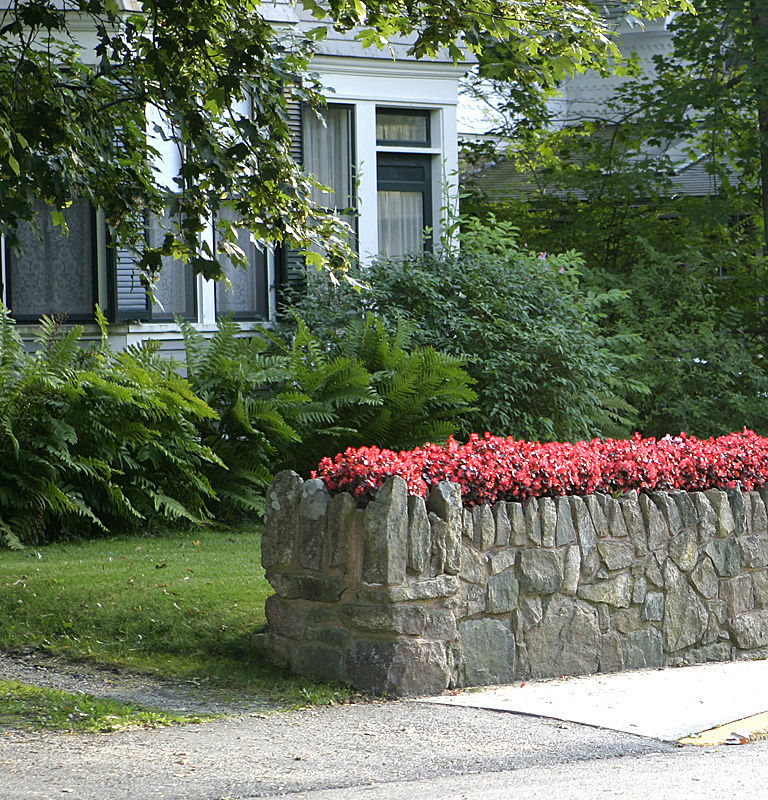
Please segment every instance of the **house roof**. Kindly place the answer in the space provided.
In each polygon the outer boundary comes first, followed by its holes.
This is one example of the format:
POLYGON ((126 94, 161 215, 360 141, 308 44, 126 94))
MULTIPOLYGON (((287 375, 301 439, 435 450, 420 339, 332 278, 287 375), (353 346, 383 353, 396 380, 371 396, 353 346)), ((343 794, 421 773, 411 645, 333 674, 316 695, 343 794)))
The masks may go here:
MULTIPOLYGON (((546 177, 539 177, 531 170, 520 169, 514 160, 501 155, 498 161, 489 162, 473 171, 467 171, 467 179, 491 200, 526 200, 541 194, 558 196, 566 193, 551 186, 547 187, 546 177)), ((722 186, 721 179, 709 171, 711 157, 703 156, 695 160, 680 164, 669 177, 671 182, 670 194, 694 197, 711 197, 719 194, 722 186)), ((577 191, 568 194, 581 194, 577 191)))

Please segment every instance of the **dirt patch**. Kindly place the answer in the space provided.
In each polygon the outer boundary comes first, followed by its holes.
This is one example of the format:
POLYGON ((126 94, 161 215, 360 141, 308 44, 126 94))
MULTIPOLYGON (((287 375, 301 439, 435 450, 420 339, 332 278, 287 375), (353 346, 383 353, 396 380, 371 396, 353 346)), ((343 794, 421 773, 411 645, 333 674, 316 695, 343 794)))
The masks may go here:
POLYGON ((178 683, 108 667, 99 667, 87 664, 73 664, 37 651, 0 651, 0 679, 17 681, 38 686, 52 688, 75 694, 81 693, 180 714, 233 715, 272 711, 273 707, 257 699, 237 698, 191 681, 178 683))

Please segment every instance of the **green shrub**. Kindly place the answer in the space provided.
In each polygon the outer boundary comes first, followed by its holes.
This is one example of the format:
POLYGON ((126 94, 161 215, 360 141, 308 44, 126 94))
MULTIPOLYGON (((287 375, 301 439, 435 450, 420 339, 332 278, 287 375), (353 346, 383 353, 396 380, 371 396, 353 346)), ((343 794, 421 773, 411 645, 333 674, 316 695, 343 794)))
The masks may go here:
MULTIPOLYGON (((294 303, 316 337, 342 344, 349 319, 373 311, 393 332, 402 319, 408 323, 413 344, 463 360, 478 396, 473 409, 462 411, 460 433, 484 432, 533 439, 575 440, 603 433, 614 435, 627 432, 633 410, 623 399, 626 388, 620 371, 625 361, 632 361, 633 336, 605 336, 596 323, 604 307, 625 297, 617 288, 588 295, 580 286, 581 259, 575 252, 549 256, 527 250, 519 241, 515 228, 503 222, 487 227, 470 220, 461 235, 461 248, 376 262, 357 276, 370 287, 359 291, 346 286, 313 285, 307 298, 294 303)), ((643 387, 635 381, 632 387, 641 392, 643 387)))
POLYGON ((81 327, 64 332, 60 319, 43 318, 33 355, 26 352, 5 307, 0 309, 0 532, 7 545, 36 544, 109 532, 133 532, 169 522, 208 519, 213 491, 201 470, 204 465, 219 462, 213 452, 200 443, 196 425, 215 413, 192 393, 187 382, 174 371, 174 364, 159 356, 153 344, 114 354, 106 342, 106 323, 101 315, 102 341, 89 351, 80 347, 81 327))

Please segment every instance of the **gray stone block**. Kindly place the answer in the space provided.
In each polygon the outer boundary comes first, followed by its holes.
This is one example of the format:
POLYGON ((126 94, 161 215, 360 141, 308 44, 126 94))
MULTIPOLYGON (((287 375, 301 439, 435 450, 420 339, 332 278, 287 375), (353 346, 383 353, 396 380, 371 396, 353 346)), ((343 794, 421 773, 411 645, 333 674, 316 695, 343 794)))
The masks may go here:
POLYGON ((613 673, 623 671, 625 668, 624 656, 621 637, 614 632, 609 632, 602 635, 600 639, 600 650, 598 662, 598 671, 604 673, 613 673))
POLYGON ((683 528, 683 526, 678 506, 668 493, 659 491, 653 491, 650 496, 653 501, 662 513, 665 522, 671 536, 678 534, 683 528))
POLYGON ((613 628, 623 634, 626 634, 639 629, 643 626, 642 609, 636 606, 631 607, 618 610, 613 616, 613 628))
POLYGON ((470 509, 463 509, 462 520, 462 531, 463 537, 471 542, 474 536, 474 526, 472 512, 470 509))
POLYGON ((645 573, 646 577, 652 584, 658 588, 663 588, 664 583, 662 574, 657 559, 653 554, 649 554, 646 558, 645 563, 645 573))
POLYGON ((738 539, 740 550, 740 559, 742 567, 753 569, 760 568, 768 566, 768 535, 764 533, 761 535, 745 535, 738 539))
POLYGON ((462 582, 459 596, 460 600, 457 613, 459 618, 464 618, 473 617, 484 613, 486 608, 486 601, 487 593, 486 586, 462 582))
POLYGON ((683 572, 689 572, 696 566, 699 556, 698 540, 696 531, 692 529, 688 529, 677 534, 670 539, 668 543, 668 548, 669 556, 683 572))
POLYGON ((298 535, 299 511, 303 481, 294 471, 282 471, 274 479, 266 492, 265 517, 261 543, 262 565, 266 571, 291 568, 298 535))
POLYGON ((616 607, 626 607, 630 606, 633 582, 630 573, 622 573, 607 580, 592 584, 581 584, 577 594, 580 599, 595 603, 604 603, 616 607))
POLYGON ((521 591, 527 594, 551 594, 559 590, 563 582, 564 573, 563 552, 550 550, 526 549, 520 552, 518 568, 521 591))
POLYGON ((759 608, 768 608, 768 570, 760 570, 752 573, 752 585, 755 605, 759 608))
POLYGON ((371 641, 361 640, 353 642, 348 649, 344 661, 342 678, 358 689, 378 695, 385 694, 390 697, 405 697, 438 694, 448 687, 451 674, 445 646, 442 642, 398 639, 394 641, 371 641))
POLYGON ((539 624, 543 618, 543 605, 540 596, 536 595, 531 597, 523 596, 519 596, 519 622, 523 630, 527 630, 539 624))
MULTIPOLYGON (((588 582, 592 580, 600 566, 600 560, 597 548, 597 535, 595 527, 584 500, 580 497, 569 497, 572 512, 572 516, 578 536, 578 541, 581 552, 581 572, 583 580, 588 582)), ((564 536, 563 544, 567 543, 564 536)), ((558 540, 558 546, 562 543, 558 540)))
POLYGON ((325 578, 307 575, 297 575, 275 574, 269 577, 269 581, 277 593, 285 599, 303 599, 315 602, 326 603, 334 603, 340 598, 346 587, 342 579, 334 578, 325 578))
POLYGON ((707 496, 702 492, 694 492, 689 495, 696 509, 699 519, 697 527, 700 542, 704 543, 714 536, 715 536, 717 528, 717 516, 707 496))
POLYGON ((597 495, 592 494, 584 497, 583 500, 588 510, 594 526, 598 538, 605 538, 611 535, 607 519, 602 504, 597 495))
POLYGON ((559 595, 554 595, 548 604, 541 623, 527 632, 525 638, 531 678, 537 679, 565 675, 577 675, 595 673, 599 665, 601 636, 598 628, 596 611, 585 603, 559 595), (565 642, 569 643, 569 647, 564 647, 565 642))
POLYGON ((664 567, 664 576, 666 593, 663 623, 662 627, 666 653, 672 653, 690 646, 700 643, 709 619, 706 607, 671 560, 667 560, 664 567))
POLYGON ((768 515, 765 504, 759 492, 754 491, 750 493, 751 497, 751 525, 753 534, 762 534, 768 530, 768 515))
POLYGON ((636 553, 639 557, 648 553, 648 541, 647 534, 641 511, 637 493, 633 490, 620 497, 619 502, 624 519, 626 530, 635 548, 636 553))
POLYGON ((597 545, 599 553, 608 570, 614 571, 627 568, 633 565, 635 557, 635 547, 629 542, 625 542, 609 540, 600 540, 597 545))
POLYGON ((730 489, 725 491, 731 507, 734 524, 734 531, 736 536, 748 535, 751 531, 751 503, 748 508, 744 493, 739 489, 730 489))
POLYGON ((460 670, 463 685, 468 686, 512 683, 516 677, 516 651, 515 640, 508 622, 496 619, 476 619, 459 622, 459 635, 463 660, 460 670))
POLYGON ((648 495, 642 494, 639 499, 639 503, 648 537, 648 546, 649 550, 654 551, 666 544, 669 537, 669 531, 666 522, 662 513, 654 501, 648 495))
POLYGON ((483 554, 478 552, 472 547, 464 543, 462 549, 462 557, 460 575, 463 580, 471 583, 485 586, 488 572, 487 567, 487 554, 483 554))
POLYGON ((736 617, 754 609, 754 601, 751 576, 746 574, 727 579, 720 580, 719 589, 719 598, 726 603, 728 618, 736 617))
POLYGON ((507 548, 497 552, 488 553, 488 561, 491 575, 495 575, 508 569, 515 565, 517 551, 511 548, 507 548))
POLYGON ((713 565, 709 557, 704 556, 693 570, 690 576, 691 583, 704 598, 709 599, 716 597, 718 590, 718 579, 713 565))
POLYGON ((339 569, 350 571, 349 557, 350 553, 350 537, 354 516, 358 512, 357 505, 353 497, 348 492, 343 492, 332 498, 328 506, 326 517, 327 521, 328 553, 328 564, 331 569, 339 569))
MULTIPOLYGON (((589 531, 586 535, 591 538, 593 546, 596 535, 590 518, 581 498, 573 497, 558 497, 554 499, 557 512, 557 520, 555 532, 555 546, 560 547, 576 542, 577 537, 574 519, 578 512, 582 517, 589 520, 589 531)), ((582 558, 584 558, 584 552, 582 548, 582 558)))
POLYGON ((424 632, 427 620, 427 611, 425 607, 420 605, 409 605, 391 604, 378 606, 355 603, 351 603, 340 606, 339 612, 340 618, 350 629, 380 634, 398 634, 418 636, 424 632))
POLYGON ((717 489, 711 489, 704 492, 711 505, 715 515, 715 536, 722 539, 726 539, 735 533, 735 523, 731 507, 727 496, 724 491, 717 489))
POLYGON ((664 594, 659 592, 648 592, 645 599, 643 611, 643 616, 646 621, 662 621, 664 613, 664 594))
POLYGON ((721 643, 709 644, 703 647, 693 649, 682 655, 683 663, 689 665, 703 663, 728 661, 732 659, 731 647, 728 643, 722 642, 721 643))
POLYGON ((724 624, 727 619, 727 606, 725 602, 721 600, 709 600, 706 604, 707 609, 710 614, 715 616, 719 624, 724 624))
POLYGON ((405 579, 407 556, 408 521, 407 510, 407 485, 402 478, 395 476, 387 481, 380 489, 375 500, 371 501, 366 508, 363 529, 363 555, 362 578, 365 583, 395 585, 402 584, 405 579))
POLYGON ((461 541, 463 530, 464 511, 462 503, 461 488, 458 484, 447 481, 442 481, 431 488, 427 505, 428 510, 435 513, 446 525, 444 541, 445 551, 443 566, 444 571, 449 574, 458 574, 460 567, 460 559, 461 541))
POLYGON ((265 614, 270 632, 291 639, 299 640, 305 638, 306 628, 306 618, 294 602, 287 601, 276 595, 270 595, 265 602, 265 614))
POLYGON ((648 589, 647 586, 647 581, 643 574, 633 579, 632 599, 632 603, 640 605, 644 604, 648 589))
POLYGON ((427 613, 427 621, 424 633, 425 638, 446 642, 451 642, 455 640, 457 635, 457 625, 455 616, 452 611, 444 609, 429 609, 427 613))
POLYGON ((575 596, 579 584, 581 568, 581 552, 578 545, 571 545, 566 550, 564 565, 564 573, 563 582, 560 591, 564 594, 570 596, 575 596))
POLYGON ((690 493, 681 491, 673 491, 668 494, 677 505, 682 527, 685 529, 691 528, 696 529, 699 521, 699 515, 697 507, 690 493))
POLYGON ((507 513, 511 526, 511 537, 510 544, 519 547, 523 546, 526 542, 526 525, 523 504, 515 502, 507 502, 507 513))
POLYGON ((524 508, 524 517, 525 521, 526 535, 529 541, 535 544, 542 545, 541 521, 538 511, 538 502, 536 498, 529 498, 526 502, 524 508))
POLYGON ((741 550, 735 537, 731 537, 726 539, 714 539, 708 542, 704 547, 704 552, 710 557, 715 568, 719 576, 724 577, 732 577, 737 575, 741 569, 741 550))
POLYGON ((648 627, 647 628, 631 632, 624 638, 624 652, 625 670, 640 669, 660 667, 664 665, 663 643, 661 634, 656 628, 648 627))
POLYGON ((547 497, 538 498, 538 511, 541 522, 541 544, 546 548, 553 548, 555 545, 555 540, 557 528, 557 507, 553 498, 547 497))
POLYGON ((428 512, 428 520, 430 527, 430 536, 432 547, 431 551, 430 572, 431 576, 436 576, 446 573, 448 542, 447 543, 448 530, 448 526, 446 522, 439 517, 433 512, 428 512))
POLYGON ((401 586, 385 586, 365 587, 359 590, 360 599, 367 602, 382 603, 395 603, 421 600, 444 599, 456 596, 460 589, 460 578, 453 576, 442 575, 431 579, 423 579, 411 581, 401 586))
POLYGON ((318 479, 312 479, 305 482, 302 491, 299 513, 298 559, 301 567, 316 571, 320 571, 322 553, 326 532, 326 514, 331 498, 322 480, 318 479))
POLYGON ((742 650, 753 649, 768 646, 768 610, 755 610, 729 620, 728 624, 737 646, 742 650))
POLYGON ((429 565, 432 546, 431 535, 431 528, 424 499, 415 495, 408 495, 407 501, 408 507, 407 569, 419 576, 429 565))
POLYGON ((508 546, 511 536, 511 524, 507 512, 507 503, 503 501, 499 501, 493 505, 492 510, 495 523, 495 546, 500 547, 504 547, 508 546))
POLYGON ((322 681, 335 681, 341 679, 342 667, 342 653, 340 649, 328 645, 315 642, 304 642, 299 645, 295 661, 293 665, 293 671, 300 675, 310 677, 322 681))
MULTIPOLYGON (((600 502, 604 512, 608 526, 609 534, 613 539, 622 539, 628 537, 629 533, 622 506, 619 501, 614 498, 597 495, 598 498, 602 498, 600 502)), ((645 537, 644 531, 641 530, 640 536, 644 539, 645 537)), ((644 552, 647 552, 647 548, 644 544, 644 552)), ((637 543, 633 541, 633 545, 637 546, 637 543)), ((639 505, 637 511, 639 515, 639 505)))
POLYGON ((483 504, 472 509, 474 533, 473 534, 473 541, 476 548, 483 551, 489 550, 494 546, 496 534, 495 527, 495 523, 490 506, 483 504))
POLYGON ((491 577, 488 581, 486 607, 486 613, 493 614, 504 614, 515 610, 518 605, 519 583, 512 571, 506 571, 491 577))

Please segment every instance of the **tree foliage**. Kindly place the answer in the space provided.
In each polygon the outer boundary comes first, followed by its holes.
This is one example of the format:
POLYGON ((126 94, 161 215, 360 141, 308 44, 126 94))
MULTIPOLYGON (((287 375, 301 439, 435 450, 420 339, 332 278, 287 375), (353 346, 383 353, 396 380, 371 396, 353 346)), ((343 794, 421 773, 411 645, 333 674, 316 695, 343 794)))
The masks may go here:
POLYGON ((647 395, 631 392, 624 397, 638 409, 637 428, 647 435, 677 434, 682 430, 703 437, 748 427, 763 432, 768 429, 768 411, 764 288, 767 275, 759 179, 760 164, 759 105, 762 88, 756 84, 755 67, 762 44, 752 53, 747 35, 758 36, 756 15, 749 17, 745 6, 700 4, 699 15, 680 15, 675 21, 674 52, 656 60, 656 77, 627 82, 604 109, 605 119, 588 120, 560 129, 544 129, 513 140, 507 154, 519 167, 518 200, 493 201, 475 194, 467 197, 464 212, 515 220, 525 241, 539 250, 574 249, 585 256, 584 284, 596 291, 620 286, 628 296, 607 311, 599 324, 605 335, 636 334, 638 360, 623 367, 623 374, 651 387, 647 395), (706 158, 722 189, 711 197, 692 197, 678 192, 673 181, 675 166, 669 154, 671 144, 693 161, 706 158), (732 47, 746 52, 734 60, 732 47))
MULTIPOLYGON (((50 205, 59 224, 64 224, 60 211, 74 197, 89 199, 105 213, 113 238, 138 252, 143 270, 151 277, 160 267, 163 254, 189 258, 195 270, 209 277, 221 277, 216 251, 200 235, 218 218, 227 255, 238 261, 235 226, 244 226, 261 240, 305 246, 320 242, 332 265, 347 254, 337 222, 310 203, 311 181, 290 158, 286 107, 290 101, 320 103, 320 88, 307 71, 314 40, 323 36, 327 25, 350 32, 365 45, 383 47, 395 37, 410 37, 412 55, 429 58, 446 46, 455 60, 464 57, 457 40, 478 56, 485 73, 517 81, 523 96, 533 95, 569 71, 604 65, 617 53, 601 16, 591 4, 552 0, 531 6, 502 0, 475 0, 471 3, 387 0, 304 0, 303 4, 324 21, 307 34, 271 24, 258 0, 142 0, 139 11, 126 11, 116 0, 11 0, 0 16, 0 231, 12 239, 19 220, 34 220, 36 198, 50 205), (169 210, 173 224, 163 242, 150 249, 143 237, 146 216, 169 210), (176 150, 181 163, 172 185, 165 185, 154 171, 163 151, 176 150), (90 34, 77 38, 90 27, 96 42, 91 52, 90 34)), ((674 2, 641 0, 630 5, 638 13, 664 13, 674 2)))

